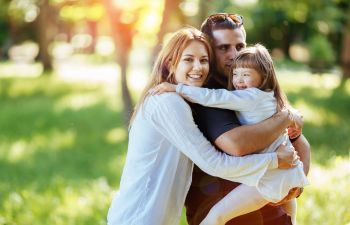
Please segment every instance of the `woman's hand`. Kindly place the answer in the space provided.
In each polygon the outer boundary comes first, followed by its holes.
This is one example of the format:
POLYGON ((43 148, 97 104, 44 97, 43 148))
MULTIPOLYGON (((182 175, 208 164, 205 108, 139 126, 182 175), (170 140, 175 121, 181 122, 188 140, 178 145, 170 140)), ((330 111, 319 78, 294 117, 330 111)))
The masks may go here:
POLYGON ((166 82, 164 82, 160 84, 149 90, 149 93, 152 95, 156 95, 157 93, 157 95, 167 92, 176 92, 176 87, 177 85, 166 82))
POLYGON ((292 168, 296 166, 299 159, 300 158, 294 148, 295 147, 290 146, 288 147, 284 144, 283 144, 279 146, 276 152, 277 153, 278 163, 278 168, 281 169, 287 169, 292 168))

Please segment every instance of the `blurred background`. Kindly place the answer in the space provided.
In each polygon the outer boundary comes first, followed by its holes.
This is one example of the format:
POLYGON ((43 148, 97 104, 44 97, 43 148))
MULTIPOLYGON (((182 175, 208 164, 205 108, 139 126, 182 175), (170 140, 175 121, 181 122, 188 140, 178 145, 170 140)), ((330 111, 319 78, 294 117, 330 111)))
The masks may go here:
MULTIPOLYGON (((291 103, 303 113, 305 120, 304 133, 312 147, 312 164, 309 176, 311 183, 298 200, 299 204, 298 220, 300 225, 350 225, 349 201, 350 169, 350 4, 349 0, 325 0, 319 1, 291 0, 148 0, 0 0, 0 225, 51 224, 63 225, 78 224, 106 224, 106 215, 113 193, 117 192, 127 149, 127 126, 130 113, 148 79, 154 59, 162 44, 172 32, 186 25, 198 27, 208 15, 218 12, 238 13, 244 16, 244 23, 247 33, 247 43, 253 44, 259 42, 267 46, 274 58, 280 82, 291 103)), ((186 225, 183 215, 181 224, 186 225)))

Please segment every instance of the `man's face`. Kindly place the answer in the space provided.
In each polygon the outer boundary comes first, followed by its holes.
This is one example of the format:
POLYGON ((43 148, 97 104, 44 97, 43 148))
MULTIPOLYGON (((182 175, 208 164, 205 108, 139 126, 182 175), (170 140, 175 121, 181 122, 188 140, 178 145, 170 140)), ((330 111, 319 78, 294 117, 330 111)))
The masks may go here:
POLYGON ((245 37, 241 29, 221 29, 213 31, 214 45, 214 49, 216 57, 216 66, 217 72, 224 75, 228 77, 230 72, 230 68, 232 64, 234 58, 240 50, 246 46, 245 37))

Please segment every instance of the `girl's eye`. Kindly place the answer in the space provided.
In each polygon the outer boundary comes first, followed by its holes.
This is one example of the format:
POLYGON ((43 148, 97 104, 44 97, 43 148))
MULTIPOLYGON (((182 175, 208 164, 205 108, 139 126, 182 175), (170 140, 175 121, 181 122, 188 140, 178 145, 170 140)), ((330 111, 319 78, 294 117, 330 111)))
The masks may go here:
POLYGON ((237 74, 235 73, 233 73, 233 76, 237 76, 237 74))
POLYGON ((250 75, 248 74, 244 74, 245 77, 246 75, 246 77, 250 75))

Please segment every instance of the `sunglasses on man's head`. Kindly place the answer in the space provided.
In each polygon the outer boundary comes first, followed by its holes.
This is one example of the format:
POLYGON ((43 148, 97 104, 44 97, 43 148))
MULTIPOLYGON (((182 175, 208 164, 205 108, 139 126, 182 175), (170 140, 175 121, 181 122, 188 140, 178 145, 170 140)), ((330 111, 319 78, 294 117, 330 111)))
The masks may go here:
POLYGON ((243 25, 243 16, 237 14, 221 13, 216 13, 218 14, 213 14, 208 17, 208 20, 215 23, 224 21, 228 19, 229 17, 236 25, 240 26, 243 25))

